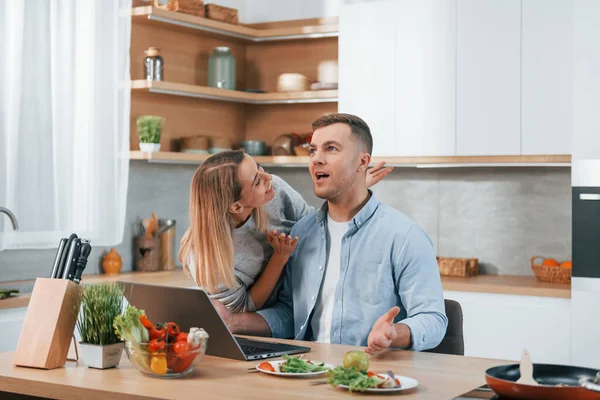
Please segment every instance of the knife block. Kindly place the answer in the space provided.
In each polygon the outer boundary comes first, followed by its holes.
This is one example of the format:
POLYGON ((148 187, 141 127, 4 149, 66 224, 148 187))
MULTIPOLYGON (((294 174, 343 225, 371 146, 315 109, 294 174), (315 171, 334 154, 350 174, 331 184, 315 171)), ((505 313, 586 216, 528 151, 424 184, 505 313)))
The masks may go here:
POLYGON ((61 279, 37 278, 33 289, 17 347, 13 360, 13 365, 46 369, 51 369, 63 366, 66 362, 69 349, 79 312, 81 298, 79 285, 70 280, 61 279))

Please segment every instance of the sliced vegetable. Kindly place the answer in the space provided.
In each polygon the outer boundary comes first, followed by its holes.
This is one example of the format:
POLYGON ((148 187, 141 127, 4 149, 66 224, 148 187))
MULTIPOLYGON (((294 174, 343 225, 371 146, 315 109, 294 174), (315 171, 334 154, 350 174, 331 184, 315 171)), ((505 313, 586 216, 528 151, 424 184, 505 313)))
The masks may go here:
POLYGON ((363 391, 369 388, 374 388, 378 386, 380 382, 379 381, 376 374, 369 376, 368 373, 356 370, 355 367, 346 368, 339 366, 334 369, 328 371, 328 381, 332 386, 347 385, 350 391, 363 391))
POLYGON ((311 363, 304 360, 302 356, 297 358, 284 355, 283 354, 283 358, 287 361, 279 365, 280 371, 284 373, 308 373, 321 372, 327 370, 323 367, 324 363, 311 363))
POLYGON ((261 362, 263 363, 259 364, 258 369, 265 371, 271 372, 275 372, 275 370, 273 366, 268 362, 261 362))

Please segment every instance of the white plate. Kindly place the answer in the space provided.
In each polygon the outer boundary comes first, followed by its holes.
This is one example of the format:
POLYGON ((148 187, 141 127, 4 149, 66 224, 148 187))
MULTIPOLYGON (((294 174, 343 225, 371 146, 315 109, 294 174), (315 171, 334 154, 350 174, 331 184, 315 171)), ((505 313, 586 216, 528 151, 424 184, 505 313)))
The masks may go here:
MULTIPOLYGON (((397 392, 412 389, 419 385, 418 381, 412 378, 404 376, 399 375, 395 375, 395 378, 399 380, 402 386, 398 388, 370 388, 363 391, 362 393, 386 393, 397 392)), ((348 389, 348 386, 344 385, 338 385, 339 388, 348 389)), ((385 375, 378 374, 382 377, 385 375)))
MULTIPOLYGON (((286 373, 280 372, 280 365, 286 361, 284 360, 278 360, 274 361, 266 361, 272 365, 275 370, 275 372, 268 371, 257 368, 260 364, 256 366, 256 369, 261 372, 267 374, 279 376, 292 377, 302 378, 311 377, 316 377, 325 374, 327 371, 314 372, 310 373, 286 373)), ((333 369, 335 366, 325 363, 323 367, 327 369, 333 369)), ((312 361, 310 360, 304 360, 307 361, 312 361)))

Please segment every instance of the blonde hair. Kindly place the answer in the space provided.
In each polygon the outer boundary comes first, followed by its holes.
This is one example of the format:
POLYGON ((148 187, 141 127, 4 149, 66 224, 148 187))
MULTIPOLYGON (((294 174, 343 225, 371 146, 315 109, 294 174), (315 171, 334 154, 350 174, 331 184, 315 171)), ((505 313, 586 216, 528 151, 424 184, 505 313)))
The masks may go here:
MULTIPOLYGON (((212 156, 203 163, 196 171, 192 179, 190 190, 189 213, 190 224, 181 241, 181 247, 178 258, 189 276, 191 267, 195 268, 195 279, 198 286, 210 292, 218 292, 235 286, 236 282, 235 275, 233 235, 234 223, 229 209, 232 204, 241 199, 242 187, 237 176, 239 166, 244 158, 244 153, 240 151, 225 151, 212 156), (191 255, 194 260, 194 265, 189 266, 191 255)), ((262 206, 253 210, 252 214, 259 232, 266 228, 266 215, 262 206)))

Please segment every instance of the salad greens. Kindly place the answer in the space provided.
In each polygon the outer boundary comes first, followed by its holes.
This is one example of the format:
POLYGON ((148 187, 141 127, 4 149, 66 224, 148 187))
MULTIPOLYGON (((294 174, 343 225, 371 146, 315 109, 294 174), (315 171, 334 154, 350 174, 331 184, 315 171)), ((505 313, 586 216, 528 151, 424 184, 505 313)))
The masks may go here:
POLYGON ((306 373, 321 372, 326 370, 324 367, 324 363, 320 362, 308 362, 303 359, 302 360, 302 356, 297 358, 284 355, 282 356, 286 361, 279 366, 280 371, 284 373, 306 373))
POLYGON ((346 368, 340 366, 328 371, 328 383, 334 386, 342 385, 347 386, 350 392, 357 391, 363 391, 367 389, 377 387, 380 382, 374 377, 369 377, 366 371, 359 371, 354 368, 346 368))
POLYGON ((144 327, 140 321, 140 317, 144 314, 144 310, 139 310, 135 307, 129 305, 124 314, 117 315, 114 319, 113 325, 115 329, 115 333, 122 339, 128 341, 134 345, 138 345, 141 343, 147 343, 149 339, 148 332, 144 327))
POLYGON ((140 323, 140 318, 145 312, 129 305, 123 314, 119 314, 114 318, 113 325, 115 332, 121 339, 126 341, 129 349, 129 356, 135 359, 135 363, 146 373, 153 373, 150 369, 150 361, 147 345, 149 338, 148 330, 140 323))

